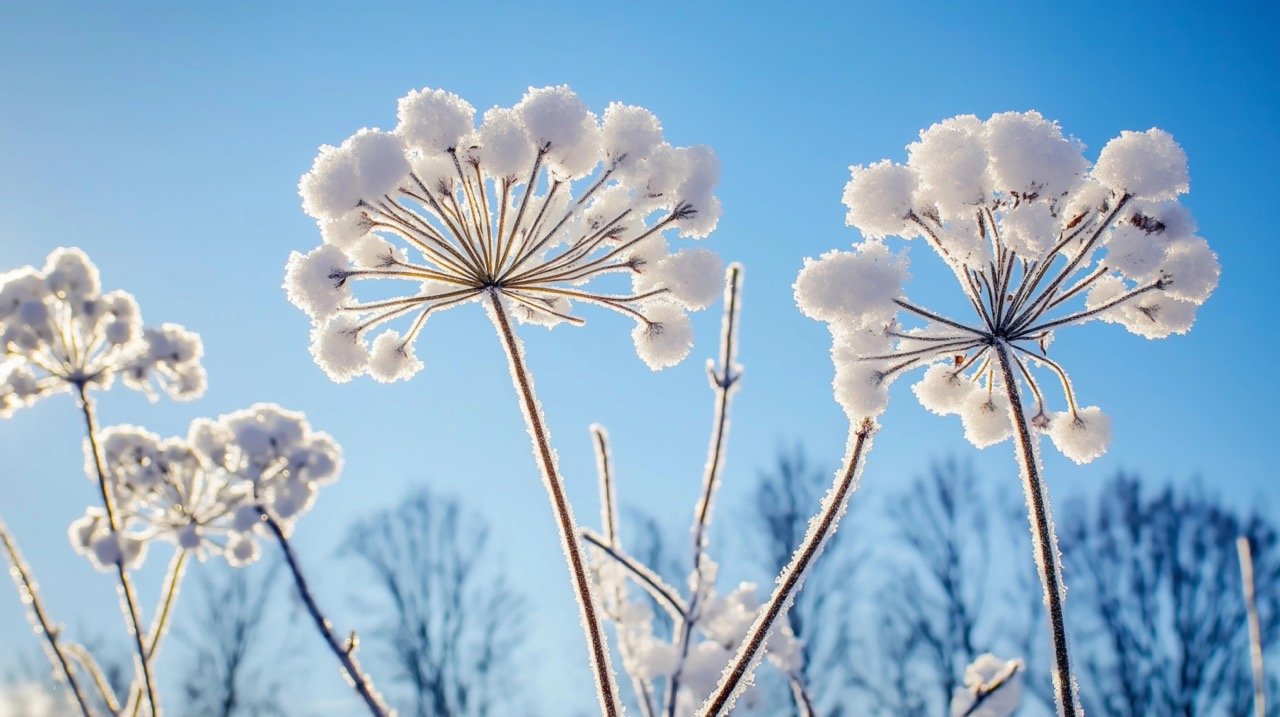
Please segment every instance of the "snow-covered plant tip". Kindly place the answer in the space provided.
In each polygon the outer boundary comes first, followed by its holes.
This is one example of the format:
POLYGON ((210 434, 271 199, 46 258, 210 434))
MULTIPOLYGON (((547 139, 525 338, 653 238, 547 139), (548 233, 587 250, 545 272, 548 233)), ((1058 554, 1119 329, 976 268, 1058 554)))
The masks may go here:
POLYGON ((848 222, 866 237, 852 252, 836 251, 807 262, 795 285, 797 301, 807 315, 829 323, 833 335, 837 398, 852 416, 878 415, 886 406, 889 382, 915 367, 929 367, 913 389, 924 408, 941 415, 960 414, 968 441, 985 448, 1014 435, 998 356, 1004 353, 1034 398, 1031 425, 1046 433, 1066 457, 1083 464, 1105 453, 1110 434, 1108 418, 1095 406, 1082 406, 1065 369, 1047 355, 1057 330, 1096 319, 1117 324, 1150 339, 1188 332, 1198 308, 1216 287, 1219 271, 1216 257, 1177 198, 1189 189, 1185 154, 1162 129, 1125 133, 1108 143, 1091 168, 1080 144, 1036 112, 997 114, 984 122, 973 116, 957 116, 928 128, 909 146, 906 165, 886 161, 854 168, 844 193, 848 222), (911 302, 904 292, 908 258, 889 249, 884 237, 922 238, 955 275, 964 299, 951 309, 924 308, 911 302), (1055 410, 1036 368, 1061 388, 1066 410, 1055 410))
POLYGON ((289 298, 314 320, 311 350, 320 366, 337 382, 367 372, 381 382, 408 378, 422 368, 413 344, 430 314, 476 300, 491 299, 522 321, 544 325, 584 322, 574 314, 574 302, 591 304, 623 314, 635 322, 633 337, 640 357, 655 370, 680 362, 692 346, 687 310, 707 307, 719 294, 719 260, 707 250, 669 251, 664 232, 675 229, 682 237, 705 238, 717 224, 721 206, 711 192, 719 174, 716 158, 707 147, 674 147, 664 142, 659 120, 646 109, 614 103, 598 119, 570 89, 562 86, 531 89, 515 107, 488 109, 477 128, 473 106, 445 90, 423 89, 400 98, 395 130, 362 129, 337 147, 324 147, 299 185, 305 211, 317 220, 325 243, 308 253, 291 255, 285 283, 289 298), (352 289, 373 280, 392 280, 400 288, 395 296, 357 302, 352 289), (591 287, 592 279, 613 272, 631 277, 630 292, 610 293, 591 287), (401 318, 407 329, 388 328, 401 318))
MULTIPOLYGON (((202 559, 220 554, 232 565, 243 566, 256 560, 260 552, 254 534, 265 532, 261 514, 266 513, 288 533, 293 522, 311 506, 318 486, 335 480, 341 464, 341 450, 327 434, 312 432, 303 416, 263 403, 215 420, 196 419, 185 438, 162 439, 144 429, 127 425, 104 429, 99 439, 122 530, 112 534, 102 510, 94 508, 70 527, 72 546, 102 570, 112 566, 123 556, 132 567, 141 560, 147 540, 164 539, 202 559)), ((94 456, 88 455, 90 475, 94 456)))
POLYGON ((878 416, 886 407, 890 382, 915 367, 928 367, 914 391, 924 408, 939 414, 960 414, 967 439, 980 448, 1014 437, 1054 645, 1054 673, 1059 713, 1075 717, 1077 705, 1068 655, 1062 605, 1065 594, 1049 504, 1039 465, 1038 434, 1044 431, 1063 454, 1081 464, 1103 455, 1110 437, 1109 419, 1097 407, 1081 405, 1065 368, 1049 357, 1049 348, 1058 329, 1094 320, 1116 323, 1139 335, 1156 339, 1189 330, 1197 309, 1218 285, 1218 261, 1178 198, 1190 188, 1185 154, 1168 133, 1158 129, 1123 133, 1108 143, 1091 166, 1080 142, 1063 135, 1059 126, 1034 112, 997 114, 985 121, 969 115, 950 118, 921 132, 919 141, 908 146, 906 165, 885 161, 853 168, 843 196, 848 222, 865 237, 851 252, 834 251, 806 263, 794 284, 797 303, 808 316, 827 322, 834 338, 835 396, 851 417, 878 416), (925 308, 906 298, 907 259, 883 241, 889 236, 924 240, 954 275, 965 300, 948 309, 925 308), (1046 375, 1059 384, 1067 410, 1053 410, 1041 382, 1046 375), (1029 391, 1034 406, 1023 406, 1022 385, 1029 391))
POLYGON ((965 670, 963 687, 957 687, 951 701, 951 717, 1012 717, 1021 702, 1023 663, 1019 660, 1003 661, 987 652, 976 658, 965 670))
POLYGON ((205 390, 206 376, 200 361, 203 349, 198 336, 173 323, 144 329, 135 298, 122 290, 102 294, 98 270, 79 249, 60 248, 51 253, 41 271, 29 266, 0 275, 0 419, 46 395, 81 387, 108 388, 119 374, 127 386, 154 395, 153 383, 176 400, 197 398, 205 390))

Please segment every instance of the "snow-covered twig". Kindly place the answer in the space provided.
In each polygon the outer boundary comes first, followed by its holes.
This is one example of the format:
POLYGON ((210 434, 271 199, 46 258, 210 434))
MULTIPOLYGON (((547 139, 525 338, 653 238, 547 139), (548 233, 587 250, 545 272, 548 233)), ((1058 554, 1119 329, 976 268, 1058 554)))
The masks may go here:
MULTIPOLYGON (((147 644, 147 656, 149 660, 154 660, 168 628, 182 581, 185 576, 188 556, 188 550, 179 548, 171 560, 162 586, 160 603, 148 633, 147 644)), ((142 692, 140 686, 134 684, 131 688, 126 710, 131 717, 138 717, 141 706, 142 692)))
POLYGON ((1249 638, 1249 653, 1253 679, 1254 695, 1254 710, 1256 717, 1266 717, 1266 676, 1264 665, 1261 626, 1255 593, 1254 572, 1251 546, 1247 536, 1238 536, 1237 544, 1240 566, 1243 598, 1246 606, 1249 638))
POLYGON ((21 602, 29 608, 31 616, 37 629, 45 638, 51 659, 60 671, 62 679, 66 682, 75 701, 84 717, 92 717, 92 713, 76 677, 75 672, 60 641, 60 628, 51 623, 44 608, 37 585, 16 544, 4 523, 0 520, 0 544, 4 549, 21 602))

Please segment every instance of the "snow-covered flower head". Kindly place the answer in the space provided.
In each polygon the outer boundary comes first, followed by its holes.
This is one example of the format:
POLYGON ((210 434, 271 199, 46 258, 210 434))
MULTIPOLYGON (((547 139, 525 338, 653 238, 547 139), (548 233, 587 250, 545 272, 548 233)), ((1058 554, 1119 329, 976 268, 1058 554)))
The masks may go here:
POLYGON ((107 388, 119 374, 127 385, 154 397, 153 383, 176 400, 189 400, 203 393, 207 377, 200 361, 203 351, 199 336, 175 324, 143 328, 136 299, 121 290, 102 294, 98 271, 80 249, 57 248, 49 256, 42 270, 28 267, 0 274, 0 419, 42 397, 78 386, 107 388))
POLYGON ((843 196, 848 222, 866 237, 850 252, 834 251, 806 263, 795 284, 796 301, 805 314, 828 323, 834 339, 835 395, 851 418, 874 417, 885 409, 890 381, 911 368, 928 366, 914 391, 924 408, 941 415, 960 414, 969 441, 982 448, 1003 441, 1013 433, 1006 379, 1026 385, 1036 405, 1030 420, 1068 457, 1083 464, 1106 452, 1110 420, 1096 407, 1080 406, 1065 369, 1048 356, 1056 329, 1093 320, 1117 323, 1142 337, 1160 338, 1189 331, 1197 309, 1218 285, 1218 260, 1177 198, 1189 189, 1185 154, 1168 133, 1158 129, 1125 133, 1108 143, 1091 167, 1079 142, 1063 135, 1059 125, 1033 112, 997 114, 985 121, 961 115, 932 126, 907 148, 907 162, 854 166, 843 196), (908 259, 882 241, 889 236, 923 240, 952 271, 966 300, 955 310, 932 310, 910 302, 904 292, 908 259), (1035 369, 1062 387, 1068 410, 1051 413, 1035 369), (1014 369, 1002 371, 1001 355, 1014 369))
POLYGON ((963 687, 957 687, 952 698, 950 713, 954 717, 1011 717, 1020 705, 1022 688, 1023 664, 1021 660, 1003 661, 988 652, 977 657, 965 670, 963 687))
POLYGON ((596 305, 628 316, 637 323, 632 335, 640 355, 654 370, 680 362, 691 348, 691 330, 686 311, 706 307, 720 294, 719 258, 707 250, 669 250, 665 234, 674 229, 683 237, 705 238, 716 226, 721 208, 713 192, 718 176, 718 161, 707 147, 674 147, 666 143, 658 119, 646 109, 614 103, 598 119, 567 86, 530 89, 516 106, 488 109, 476 124, 476 110, 462 98, 441 90, 417 90, 400 99, 395 130, 362 129, 337 147, 325 146, 299 184, 304 210, 318 221, 324 243, 310 252, 290 255, 284 285, 290 300, 313 319, 311 353, 335 382, 366 373, 383 382, 407 379, 423 367, 413 351, 415 340, 429 314, 480 299, 492 299, 523 321, 549 326, 583 321, 574 314, 574 302, 596 305), (608 293, 585 285, 611 272, 630 276, 631 287, 608 293), (352 288, 378 280, 391 280, 397 288, 356 301, 352 288))
MULTIPOLYGON (((312 432, 304 416, 270 404, 258 404, 248 409, 222 416, 217 421, 198 419, 191 424, 187 436, 164 439, 134 425, 105 428, 100 437, 104 466, 122 529, 114 535, 104 512, 93 508, 71 526, 69 533, 73 546, 101 569, 109 569, 122 559, 127 568, 141 563, 146 543, 159 537, 202 558, 221 554, 231 565, 244 565, 256 560, 260 552, 254 538, 264 512, 286 530, 311 506, 318 486, 335 480, 342 464, 340 447, 326 434, 312 432)), ((92 447, 86 446, 86 471, 94 474, 92 447)))

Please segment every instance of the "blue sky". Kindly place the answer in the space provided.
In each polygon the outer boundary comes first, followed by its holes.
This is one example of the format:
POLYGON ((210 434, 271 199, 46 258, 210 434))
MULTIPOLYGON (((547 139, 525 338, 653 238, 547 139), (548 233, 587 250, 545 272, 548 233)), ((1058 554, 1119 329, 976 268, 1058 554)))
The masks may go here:
MULTIPOLYGON (((1096 151, 1120 130, 1159 126, 1173 133, 1189 155, 1193 191, 1185 200, 1224 266, 1222 283, 1187 336, 1152 343, 1105 324, 1063 332, 1054 347, 1085 400, 1113 414, 1115 439, 1109 455, 1082 469, 1049 454, 1046 468, 1055 494, 1082 492, 1123 467, 1174 481, 1196 476, 1240 505, 1275 506, 1276 313, 1272 306, 1280 247, 1267 220, 1277 194, 1277 8, 1272 4, 1080 3, 1065 11, 1028 3, 832 3, 795 11, 764 3, 385 4, 374 7, 340 3, 80 4, 49 2, 0 7, 0 269, 40 262, 56 245, 80 245, 99 264, 106 287, 133 291, 148 322, 178 321, 204 335, 211 390, 195 404, 153 404, 120 389, 102 397, 104 423, 141 423, 164 435, 182 433, 190 420, 270 400, 304 412, 345 446, 348 469, 298 528, 298 541, 339 624, 351 617, 343 564, 331 557, 349 521, 392 503, 418 482, 461 496, 493 524, 513 580, 529 592, 537 617, 531 678, 549 715, 583 707, 588 680, 571 595, 500 347, 477 306, 433 317, 419 346, 428 369, 406 385, 330 384, 307 354, 307 321, 279 288, 287 253, 319 242, 313 223, 300 211, 295 185, 322 143, 337 143, 361 126, 392 126, 396 98, 423 85, 450 89, 480 108, 513 104, 528 86, 568 83, 597 111, 614 99, 653 109, 674 144, 707 143, 720 154, 724 219, 704 245, 746 265, 741 357, 748 370, 734 417, 721 515, 728 516, 781 441, 802 441, 814 456, 833 464, 843 451, 846 421, 831 397, 827 331, 795 310, 790 287, 803 258, 856 241, 838 201, 850 164, 899 158, 920 129, 954 114, 1037 109, 1096 151)), ((660 516, 678 540, 692 512, 711 411, 701 359, 715 352, 716 308, 697 317, 695 353, 679 367, 655 375, 634 356, 627 323, 610 314, 590 314, 588 327, 523 332, 576 513, 588 524, 597 520, 588 424, 602 422, 613 434, 623 500, 660 516)), ((0 512, 23 544, 61 621, 112 634, 111 582, 69 553, 64 528, 94 496, 81 471, 79 426, 71 399, 62 395, 0 423, 0 512)), ((856 501, 873 501, 949 452, 973 456, 956 420, 928 417, 899 382, 856 501)), ((986 479, 1018 491, 1008 443, 974 456, 986 479)), ((933 256, 914 251, 912 295, 926 297, 945 280, 933 256)), ((745 566, 738 531, 719 526, 727 577, 765 579, 745 566)), ((17 602, 0 595, 0 644, 31 640, 17 602)), ((318 656, 313 671, 337 669, 318 656)))

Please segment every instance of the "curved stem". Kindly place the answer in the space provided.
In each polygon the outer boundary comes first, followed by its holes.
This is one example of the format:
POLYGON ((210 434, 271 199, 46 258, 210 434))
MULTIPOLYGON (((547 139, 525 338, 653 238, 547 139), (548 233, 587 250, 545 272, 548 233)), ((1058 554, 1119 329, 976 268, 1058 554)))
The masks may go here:
MULTIPOLYGON (((185 576, 188 556, 188 551, 179 549, 171 560, 163 585, 160 603, 148 635, 147 646, 147 660, 154 660, 169 624, 182 580, 185 576)), ((141 689, 136 685, 131 688, 128 704, 133 706, 127 711, 134 717, 139 715, 141 707, 141 689)))
POLYGON ((1053 681, 1059 717, 1078 717, 1076 688, 1069 657, 1064 611, 1065 585, 1062 579, 1062 567, 1046 488, 1041 472, 1036 440, 1023 409, 1007 345, 1000 341, 994 346, 1010 405, 1011 416, 1017 440, 1016 449, 1027 505, 1034 555, 1043 589, 1052 645, 1054 670, 1053 681))
POLYGON ((820 511, 810 523, 804 540, 780 575, 769 601, 762 607, 737 652, 720 678, 719 683, 698 713, 703 717, 716 717, 729 713, 755 663, 763 654, 766 643, 777 621, 785 615, 809 568, 817 559, 830 536, 834 533, 851 495, 857 487, 866 452, 870 447, 874 424, 870 419, 865 419, 851 437, 844 468, 836 474, 832 487, 823 500, 820 511))
MULTIPOLYGON (((149 656, 145 645, 141 614, 132 581, 121 559, 115 566, 123 600, 126 619, 132 631, 144 687, 153 717, 159 717, 160 709, 151 673, 149 656)), ((111 531, 116 536, 122 527, 112 492, 108 484, 104 458, 98 440, 98 426, 92 403, 84 383, 78 383, 77 388, 79 403, 85 421, 87 435, 93 456, 101 495, 111 531)))
POLYGON ((577 527, 556 465, 554 456, 519 340, 515 335, 496 289, 490 293, 491 317, 498 331, 509 362, 513 382, 532 441, 536 460, 549 496, 560 539, 567 561, 589 649, 590 662, 597 686, 597 694, 603 713, 609 717, 618 717, 621 713, 607 642, 601 624, 582 552, 577 541, 577 527))
POLYGON ((17 587, 20 599, 29 609, 49 648, 51 659, 60 670, 82 714, 86 717, 92 717, 92 713, 67 656, 59 641, 60 629, 51 624, 44 609, 37 586, 15 543, 4 524, 0 521, 0 541, 11 567, 11 574, 17 587))
POLYGON ((816 712, 810 696, 807 690, 802 677, 796 673, 788 674, 788 681, 797 717, 816 717, 816 712))
POLYGON ((299 595, 322 637, 341 664, 345 676, 375 717, 389 717, 395 714, 383 701, 368 675, 364 672, 355 656, 355 640, 349 640, 344 644, 334 633, 332 624, 321 611, 302 572, 292 547, 278 522, 266 511, 259 506, 258 511, 263 521, 276 538, 295 583, 299 595))

